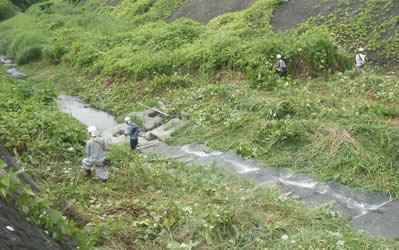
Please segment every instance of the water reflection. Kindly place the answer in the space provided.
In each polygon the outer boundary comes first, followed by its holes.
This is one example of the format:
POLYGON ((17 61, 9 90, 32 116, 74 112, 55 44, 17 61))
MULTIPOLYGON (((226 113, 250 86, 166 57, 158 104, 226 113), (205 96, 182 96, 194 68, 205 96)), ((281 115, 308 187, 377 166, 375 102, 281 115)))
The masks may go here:
POLYGON ((98 129, 102 130, 110 128, 118 124, 115 122, 114 117, 103 111, 91 108, 76 96, 60 95, 58 98, 57 102, 61 111, 71 115, 86 125, 95 125, 98 129))

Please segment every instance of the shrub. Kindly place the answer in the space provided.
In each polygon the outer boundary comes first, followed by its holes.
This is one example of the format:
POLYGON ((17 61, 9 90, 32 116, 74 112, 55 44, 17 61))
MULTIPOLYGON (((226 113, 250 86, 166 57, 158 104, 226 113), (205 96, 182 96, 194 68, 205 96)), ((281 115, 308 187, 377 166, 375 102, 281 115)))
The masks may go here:
POLYGON ((42 54, 43 47, 48 43, 48 38, 44 32, 39 32, 36 30, 26 30, 26 31, 19 33, 12 42, 7 52, 13 56, 18 64, 25 64, 31 61, 36 60, 41 58, 42 54))
POLYGON ((168 25, 165 24, 152 30, 146 30, 146 35, 152 34, 151 40, 148 40, 146 47, 153 49, 159 50, 164 49, 173 50, 180 47, 184 44, 189 44, 198 39, 200 35, 204 32, 205 28, 200 24, 185 18, 181 18, 173 23, 168 25))
MULTIPOLYGON (((254 60, 249 61, 249 64, 247 68, 247 78, 251 87, 254 88, 266 90, 271 90, 274 88, 282 85, 284 81, 275 71, 273 68, 273 64, 267 61, 265 63, 264 60, 258 60, 254 59, 254 60)), ((263 57, 262 55, 258 57, 263 57)))
POLYGON ((82 42, 79 42, 72 45, 70 53, 68 55, 68 59, 75 65, 80 67, 84 70, 89 70, 97 61, 100 57, 101 52, 97 49, 91 44, 82 42))
POLYGON ((348 53, 338 49, 339 48, 332 39, 328 32, 323 29, 317 29, 308 31, 303 34, 299 34, 295 32, 286 37, 287 41, 283 44, 285 45, 283 49, 287 58, 287 62, 289 66, 289 70, 294 74, 303 74, 305 73, 314 76, 331 72, 348 69, 352 63, 352 59, 350 58, 348 53))
POLYGON ((245 68, 245 53, 247 49, 246 45, 241 43, 241 41, 238 37, 232 36, 226 33, 218 32, 220 33, 212 33, 200 40, 195 41, 192 45, 183 47, 177 50, 173 55, 184 68, 189 69, 195 69, 205 73, 212 73, 222 69, 231 69, 239 71, 245 68))
POLYGON ((60 43, 56 44, 49 45, 44 48, 43 50, 43 54, 46 59, 51 63, 59 63, 64 55, 68 52, 67 48, 60 43))

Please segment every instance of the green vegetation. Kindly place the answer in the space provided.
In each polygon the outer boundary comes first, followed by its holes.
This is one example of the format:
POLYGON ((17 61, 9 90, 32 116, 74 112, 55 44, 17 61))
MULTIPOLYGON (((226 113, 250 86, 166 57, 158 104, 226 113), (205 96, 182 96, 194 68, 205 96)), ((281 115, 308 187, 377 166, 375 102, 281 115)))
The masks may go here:
POLYGON ((22 11, 26 9, 33 4, 34 4, 43 0, 0 0, 0 21, 2 21, 12 17, 18 12, 16 11, 22 11))
POLYGON ((154 22, 158 21, 163 20, 173 14, 174 11, 183 4, 184 0, 138 0, 136 1, 121 1, 120 5, 114 6, 102 6, 98 12, 101 13, 109 14, 113 16, 129 18, 130 24, 137 25, 144 24, 148 22, 154 22))
MULTIPOLYGON (((54 89, 71 94, 76 94, 92 104, 117 116, 121 116, 138 109, 133 103, 139 102, 152 106, 161 101, 165 103, 171 116, 188 119, 192 124, 172 139, 170 143, 182 144, 197 141, 203 142, 212 148, 224 151, 235 150, 245 157, 258 159, 269 165, 289 167, 297 171, 311 173, 320 180, 334 179, 354 187, 399 194, 398 131, 398 77, 388 72, 379 73, 378 68, 368 67, 366 74, 358 75, 352 67, 354 55, 347 51, 360 45, 375 49, 384 48, 384 52, 394 63, 397 59, 396 32, 391 40, 371 39, 368 34, 371 23, 360 20, 378 14, 372 3, 396 4, 389 0, 370 1, 355 23, 365 25, 355 31, 361 33, 361 43, 355 41, 357 36, 345 36, 353 31, 348 24, 334 28, 333 20, 314 20, 293 31, 275 34, 270 23, 273 11, 285 0, 259 0, 250 9, 217 17, 205 26, 184 18, 167 25, 163 20, 183 1, 123 1, 119 6, 111 6, 106 2, 86 1, 74 7, 65 2, 53 1, 34 5, 23 15, 19 15, 0 24, 0 52, 14 58, 21 65, 20 69, 37 81, 49 84, 14 83, 9 92, 0 93, 0 136, 24 163, 28 172, 40 182, 52 201, 67 200, 72 204, 68 215, 84 230, 90 243, 110 249, 190 249, 194 248, 255 249, 265 248, 280 249, 351 248, 374 249, 396 248, 394 243, 370 239, 353 232, 348 224, 333 212, 307 209, 272 190, 261 189, 228 175, 215 167, 193 166, 188 168, 183 164, 157 156, 135 155, 125 146, 113 148, 109 155, 115 164, 110 170, 111 181, 107 184, 79 179, 85 135, 83 126, 72 119, 57 112, 52 100, 54 89), (289 67, 289 80, 280 79, 272 69, 276 53, 282 53, 289 67)), ((396 19, 386 20, 384 32, 394 31, 396 19)), ((339 8, 346 11, 353 1, 339 8)))
MULTIPOLYGON (((63 162, 67 159, 79 157, 83 149, 84 142, 83 126, 75 120, 68 116, 59 112, 53 102, 55 95, 48 86, 12 81, 2 69, 0 73, 0 87, 2 91, 0 95, 0 140, 6 144, 26 166, 36 166, 27 168, 30 173, 50 167, 49 163, 63 162)), ((5 175, 0 176, 0 198, 14 203, 16 207, 40 227, 49 231, 54 239, 59 240, 68 234, 76 242, 85 249, 92 244, 86 237, 83 232, 75 227, 76 223, 67 221, 61 212, 52 209, 52 203, 45 194, 35 195, 28 186, 22 186, 16 176, 24 170, 13 173, 10 168, 5 175), (17 196, 13 195, 19 190, 23 190, 22 194, 17 196)), ((6 166, 0 159, 0 171, 6 166)))
POLYGON ((390 66, 396 65, 399 61, 399 35, 398 31, 399 17, 397 14, 399 10, 399 2, 390 0, 370 0, 366 1, 356 0, 350 1, 340 1, 335 11, 326 17, 320 16, 310 19, 301 29, 306 30, 316 25, 322 24, 327 27, 334 35, 335 39, 347 49, 354 50, 363 47, 372 52, 375 61, 382 65, 386 64, 390 66))
POLYGON ((1 129, 0 140, 6 142, 5 146, 9 148, 26 162, 37 165, 46 165, 48 161, 57 160, 66 160, 70 158, 78 152, 81 157, 84 150, 85 142, 81 139, 85 136, 84 129, 85 127, 71 117, 58 112, 58 108, 54 102, 55 94, 48 84, 39 85, 26 82, 11 83, 5 77, 2 71, 2 78, 0 83, 3 90, 0 94, 0 127, 1 129), (35 160, 31 158, 30 154, 36 155, 35 160), (68 149, 72 147, 73 151, 68 149))
POLYGON ((11 2, 16 6, 22 10, 26 10, 28 8, 32 5, 39 2, 41 2, 44 0, 8 0, 11 2))
MULTIPOLYGON (((83 134, 84 128, 70 117, 57 111, 53 101, 53 93, 47 84, 39 86, 10 80, 2 71, 0 75, 2 89, 7 90, 0 99, 1 111, 1 141, 7 141, 8 146, 16 149, 18 159, 24 162, 24 166, 39 183, 47 195, 36 196, 26 187, 16 202, 18 208, 32 218, 37 224, 50 231, 55 239, 71 234, 82 250, 94 246, 106 249, 191 249, 195 248, 252 249, 269 248, 273 249, 294 248, 305 249, 329 247, 386 249, 395 247, 395 243, 368 238, 364 235, 353 232, 350 225, 335 212, 326 209, 316 210, 305 207, 271 189, 257 187, 214 166, 193 165, 189 168, 184 164, 156 155, 138 155, 126 145, 112 148, 110 155, 114 164, 110 171, 111 180, 106 184, 97 179, 81 179, 82 170, 79 163, 83 152, 82 144, 87 137, 83 134), (68 220, 59 212, 50 207, 62 209, 68 220), (64 200, 70 201, 65 205, 64 200), (18 138, 17 142, 12 138, 18 138)), ((0 197, 10 200, 13 192, 22 188, 13 172, 0 178, 0 197)))
POLYGON ((7 19, 15 15, 17 9, 15 5, 11 2, 8 0, 1 0, 0 3, 0 21, 7 19))
POLYGON ((367 75, 351 79, 351 72, 336 75, 334 80, 327 82, 316 80, 305 83, 295 81, 274 91, 259 95, 257 90, 249 90, 246 85, 210 84, 194 92, 182 90, 176 96, 185 96, 174 103, 172 112, 187 112, 194 125, 172 140, 176 143, 185 143, 193 141, 206 141, 210 146, 224 151, 234 150, 245 156, 264 160, 267 165, 288 166, 303 172, 309 172, 317 176, 322 180, 336 179, 345 184, 357 187, 364 187, 385 192, 398 193, 399 190, 395 180, 398 174, 397 155, 398 129, 395 124, 398 110, 395 96, 399 94, 397 90, 398 78, 391 76, 384 77, 367 75))
MULTIPOLYGON (((15 173, 11 170, 7 170, 7 174, 1 176, 0 181, 0 198, 7 201, 12 202, 16 205, 16 207, 32 221, 41 228, 50 232, 51 236, 54 240, 62 240, 65 235, 69 236, 84 249, 86 249, 92 245, 92 242, 87 240, 85 234, 79 229, 75 227, 76 224, 72 221, 68 221, 61 212, 51 208, 52 204, 47 198, 38 196, 33 193, 29 186, 22 186, 17 176, 24 171, 22 170, 15 173), (16 198, 14 198, 17 191, 23 192, 16 198)), ((0 159, 0 171, 6 166, 0 159)))
MULTIPOLYGON (((336 179, 344 184, 397 194, 399 189, 394 179, 398 172, 396 157, 396 128, 390 121, 396 119, 395 103, 397 78, 393 75, 387 78, 372 74, 358 77, 351 67, 353 58, 334 41, 327 26, 305 26, 288 33, 276 34, 272 32, 270 24, 271 13, 282 1, 260 0, 247 10, 222 16, 204 26, 183 18, 169 25, 159 20, 160 1, 136 15, 137 18, 150 13, 154 17, 142 22, 137 19, 129 20, 130 16, 119 7, 98 7, 95 12, 84 11, 89 7, 90 1, 82 8, 74 8, 65 3, 56 2, 36 5, 29 9, 26 15, 20 15, 0 25, 4 38, 0 40, 0 49, 21 63, 42 59, 48 66, 37 62, 22 69, 31 75, 40 70, 37 80, 56 82, 59 89, 79 94, 83 99, 120 117, 132 110, 132 103, 139 101, 149 105, 156 105, 160 99, 168 106, 174 117, 186 116, 194 125, 173 140, 177 143, 200 141, 220 150, 235 150, 245 156, 264 160, 265 164, 291 167, 300 171, 309 172, 323 180, 336 179), (288 86, 273 71, 274 55, 284 50, 292 77, 321 76, 323 80, 290 80, 288 86), (73 75, 64 75, 73 71, 73 75)), ((130 3, 131 8, 139 9, 139 5, 150 2, 138 1, 130 3)))

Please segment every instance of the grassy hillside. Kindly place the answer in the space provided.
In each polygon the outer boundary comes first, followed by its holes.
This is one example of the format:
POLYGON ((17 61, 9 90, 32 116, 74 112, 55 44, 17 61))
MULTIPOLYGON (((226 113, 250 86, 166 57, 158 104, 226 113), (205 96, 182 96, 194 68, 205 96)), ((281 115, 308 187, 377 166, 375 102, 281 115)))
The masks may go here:
MULTIPOLYGON (((84 127, 75 120, 57 110, 52 98, 54 93, 51 87, 45 84, 40 85, 13 81, 1 71, 0 76, 0 84, 3 90, 0 100, 0 138, 8 147, 13 149, 17 157, 41 186, 43 193, 39 198, 28 191, 17 200, 18 207, 40 226, 49 231, 55 239, 59 239, 64 235, 72 235, 82 250, 98 246, 103 249, 260 249, 267 247, 273 249, 306 249, 332 247, 371 249, 394 249, 395 242, 372 239, 353 231, 348 223, 335 212, 325 209, 310 209, 285 197, 274 190, 256 187, 252 184, 229 174, 215 166, 192 165, 189 169, 185 164, 155 155, 137 155, 126 145, 112 148, 109 154, 114 164, 110 171, 111 180, 106 184, 96 179, 86 180, 81 178, 80 160, 84 151, 83 146, 87 138, 84 127), (66 217, 49 208, 60 208, 66 217), (83 232, 75 227, 82 228, 83 232)), ((6 198, 11 199, 11 192, 21 188, 14 182, 15 176, 11 175, 0 178, 1 198, 6 193, 6 198)))
MULTIPOLYGON (((154 106, 161 100, 167 104, 170 113, 177 117, 185 117, 194 124, 174 140, 180 143, 200 140, 219 150, 235 150, 245 156, 264 160, 266 164, 291 167, 300 171, 313 173, 322 180, 337 179, 344 184, 397 194, 399 185, 394 181, 398 173, 395 118, 399 115, 396 107, 397 79, 395 75, 383 76, 372 74, 373 68, 369 66, 370 73, 360 76, 355 73, 352 64, 353 57, 336 43, 325 26, 286 33, 273 34, 270 22, 272 12, 281 1, 262 0, 256 3, 250 9, 220 17, 206 26, 184 19, 169 24, 159 21, 142 24, 128 18, 102 14, 101 8, 94 12, 72 7, 64 3, 54 3, 37 5, 28 10, 26 15, 20 15, 0 25, 5 37, 0 40, 0 48, 21 63, 39 59, 49 65, 38 63, 26 66, 23 70, 41 80, 52 80, 60 88, 72 93, 78 93, 85 99, 101 108, 122 116, 136 108, 133 104, 138 101, 154 106), (275 54, 284 52, 292 77, 299 76, 298 80, 283 81, 272 70, 275 54), (318 76, 323 77, 306 82, 304 77, 318 76)), ((156 4, 146 12, 158 13, 156 4)))
MULTIPOLYGON (((205 26, 184 18, 167 25, 163 20, 183 1, 123 1, 119 6, 93 1, 82 2, 76 7, 57 1, 34 5, 26 13, 1 23, 0 51, 16 59, 21 70, 40 82, 47 82, 59 91, 78 95, 91 103, 120 117, 139 109, 134 103, 139 102, 152 106, 161 101, 165 104, 171 117, 183 118, 191 122, 191 126, 175 136, 171 143, 203 142, 215 149, 236 151, 245 157, 258 159, 269 165, 290 167, 298 171, 311 173, 321 180, 335 179, 349 186, 399 194, 398 131, 398 74, 371 65, 367 65, 367 73, 360 75, 354 69, 354 55, 350 50, 360 44, 347 45, 353 40, 342 39, 328 22, 310 22, 294 31, 275 34, 271 25, 272 14, 284 0, 260 0, 247 10, 218 17, 205 26), (286 80, 280 79, 272 69, 276 53, 281 53, 287 61, 290 77, 286 80)), ((312 211, 284 198, 273 191, 255 188, 252 184, 237 180, 216 169, 197 166, 187 169, 184 165, 156 156, 137 156, 124 147, 112 149, 111 156, 116 163, 110 174, 116 178, 106 185, 79 180, 79 157, 63 150, 55 150, 50 165, 45 157, 37 161, 35 154, 22 153, 36 143, 26 144, 27 136, 20 135, 13 137, 24 142, 17 150, 37 180, 42 180, 52 199, 68 199, 73 203, 72 216, 84 227, 93 243, 113 249, 118 248, 177 249, 204 248, 253 249, 269 247, 276 249, 291 248, 366 248, 393 247, 392 243, 371 240, 352 232, 343 220, 327 211, 312 211)), ((71 135, 81 143, 85 138, 76 131, 71 135)), ((396 45, 392 45, 391 58, 396 58, 396 45)), ((14 131, 10 123, 4 131, 14 131)), ((365 28, 360 33, 367 37, 365 28)))

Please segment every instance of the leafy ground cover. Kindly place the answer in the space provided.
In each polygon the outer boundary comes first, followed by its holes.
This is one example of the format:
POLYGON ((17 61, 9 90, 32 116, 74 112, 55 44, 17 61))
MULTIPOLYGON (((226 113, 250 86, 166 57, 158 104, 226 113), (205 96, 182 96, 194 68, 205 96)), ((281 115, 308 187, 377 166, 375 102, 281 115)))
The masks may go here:
MULTIPOLYGON (((67 159, 81 155, 83 148, 82 125, 73 119, 59 112, 54 102, 54 92, 48 86, 21 82, 17 82, 8 77, 4 70, 0 71, 0 87, 2 91, 0 95, 0 141, 10 148, 21 162, 26 165, 28 173, 34 173, 45 166, 49 166, 49 162, 62 162, 67 159)), ((32 221, 49 232, 54 239, 60 240, 66 235, 70 236, 85 249, 91 245, 82 231, 76 228, 74 222, 68 222, 62 213, 54 209, 53 204, 45 194, 35 195, 28 186, 22 186, 16 176, 24 169, 14 173, 9 169, 7 174, 2 174, 0 178, 0 198, 11 202, 32 221), (14 195, 16 191, 22 191, 19 196, 14 195)), ((2 172, 6 165, 0 160, 0 169, 2 172)))
POLYGON ((399 10, 399 4, 397 1, 383 0, 372 0, 368 1, 356 0, 351 1, 339 1, 332 12, 327 16, 319 16, 311 18, 300 28, 305 30, 309 27, 322 24, 327 27, 333 33, 336 40, 346 48, 354 51, 360 47, 366 48, 373 57, 373 60, 379 62, 380 65, 393 66, 397 65, 399 52, 398 41, 399 35, 398 30, 399 18, 397 14, 399 10))

